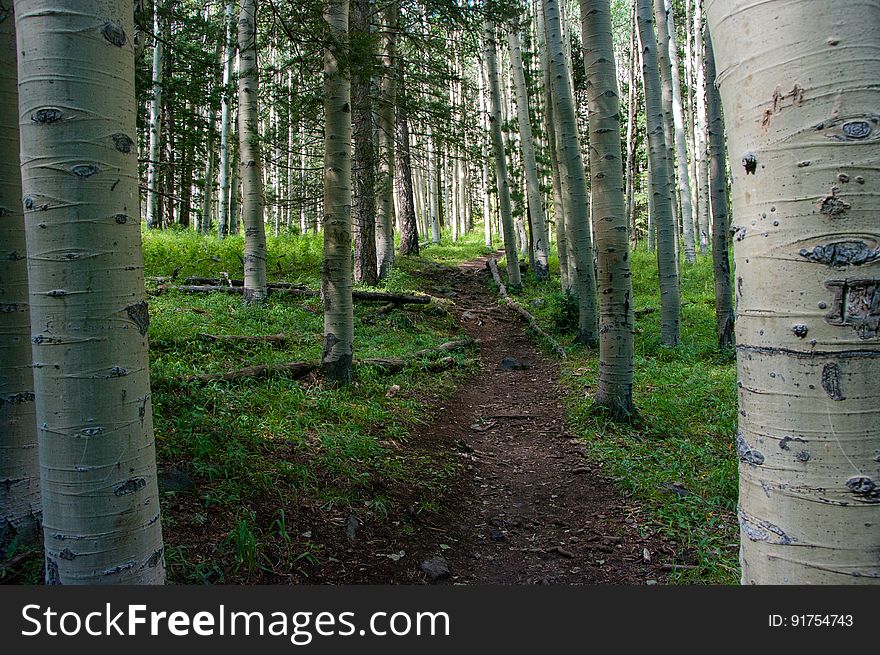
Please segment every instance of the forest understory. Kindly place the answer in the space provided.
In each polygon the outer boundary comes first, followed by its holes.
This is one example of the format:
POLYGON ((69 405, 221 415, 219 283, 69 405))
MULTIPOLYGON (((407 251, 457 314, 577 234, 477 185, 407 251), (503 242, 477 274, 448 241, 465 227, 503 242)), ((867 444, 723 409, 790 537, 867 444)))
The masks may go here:
MULTIPOLYGON (((151 309, 151 363, 163 524, 170 583, 412 583, 639 584, 736 582, 736 456, 732 447, 735 418, 733 357, 714 350, 711 266, 704 258, 683 267, 683 326, 690 346, 671 349, 661 345, 651 253, 637 251, 635 287, 638 422, 620 426, 589 410, 598 364, 596 352, 571 344, 571 322, 577 314, 555 283, 524 276, 524 289, 516 298, 568 352, 564 361, 509 308, 500 303, 485 261, 500 254, 485 248, 475 235, 425 248, 422 258, 405 258, 380 291, 430 294, 431 304, 356 303, 357 358, 394 358, 470 337, 470 345, 390 374, 379 366, 358 365, 355 384, 335 390, 314 374, 297 379, 280 371, 233 381, 192 379, 248 366, 315 360, 321 352, 321 298, 272 296, 264 306, 245 306, 234 294, 155 293, 158 285, 193 277, 241 277, 235 239, 209 240, 175 234, 145 233, 144 249, 151 309), (212 340, 203 335, 256 336, 286 334, 285 341, 212 340)), ((282 237, 269 239, 269 277, 315 286, 320 270, 320 242, 313 237, 282 237)), ((4 574, 7 582, 38 582, 43 571, 38 557, 4 574)))

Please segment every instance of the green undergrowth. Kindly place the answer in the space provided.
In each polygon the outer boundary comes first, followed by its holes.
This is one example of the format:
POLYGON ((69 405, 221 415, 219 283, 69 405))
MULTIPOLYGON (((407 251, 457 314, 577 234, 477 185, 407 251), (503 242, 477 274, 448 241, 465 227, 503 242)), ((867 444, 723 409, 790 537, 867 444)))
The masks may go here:
MULTIPOLYGON (((541 325, 567 348, 570 356, 562 365, 564 383, 571 391, 566 404, 575 432, 585 443, 588 457, 601 465, 623 492, 647 510, 649 524, 677 543, 677 556, 667 562, 692 567, 673 570, 669 579, 679 583, 738 583, 738 531, 735 514, 737 494, 737 462, 734 444, 736 425, 736 378, 734 353, 717 351, 714 333, 714 290, 711 257, 701 256, 695 264, 681 263, 682 321, 682 344, 673 348, 661 344, 658 282, 656 255, 640 248, 631 256, 636 333, 634 397, 640 416, 632 426, 621 426, 592 411, 592 397, 598 377, 598 352, 571 345, 577 322, 577 307, 573 300, 562 295, 557 277, 544 283, 527 273, 516 299, 537 317, 541 325)), ((550 264, 554 274, 559 269, 554 255, 550 264)))
MULTIPOLYGON (((380 523, 398 509, 400 492, 419 509, 432 512, 458 465, 408 444, 426 414, 426 398, 450 394, 458 378, 470 369, 473 351, 452 352, 456 365, 442 372, 430 372, 418 364, 393 375, 374 367, 358 366, 354 383, 344 388, 331 388, 315 377, 297 380, 278 374, 238 381, 187 382, 187 376, 214 374, 253 365, 317 360, 321 353, 323 316, 320 298, 272 296, 262 305, 245 306, 238 295, 166 293, 150 297, 150 339, 154 421, 160 471, 184 471, 195 489, 162 493, 169 576, 173 582, 260 582, 269 573, 297 571, 307 577, 310 565, 327 563, 326 547, 295 521, 300 512, 355 513, 361 521, 380 523), (199 335, 264 335, 280 333, 289 337, 283 348, 264 343, 205 342, 199 335)), ((456 319, 439 302, 428 305, 404 305, 379 315, 377 303, 355 303, 355 358, 403 357, 461 336, 456 319)), ((144 237, 146 276, 216 276, 222 272, 241 277, 241 238, 220 240, 187 234, 147 233, 144 237)), ((288 236, 268 239, 270 277, 319 286, 320 238, 288 236)), ((424 282, 419 276, 431 263, 421 258, 400 258, 394 273, 382 289, 401 292, 422 289, 424 282)))

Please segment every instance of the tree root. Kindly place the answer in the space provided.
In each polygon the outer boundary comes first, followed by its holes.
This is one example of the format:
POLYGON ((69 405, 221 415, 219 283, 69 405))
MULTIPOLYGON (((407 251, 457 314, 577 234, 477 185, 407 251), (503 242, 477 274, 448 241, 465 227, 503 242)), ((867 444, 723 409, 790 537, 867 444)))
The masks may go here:
MULTIPOLYGON (((249 378, 258 378, 278 373, 293 379, 300 379, 320 369, 320 361, 300 361, 249 366, 244 368, 231 370, 224 373, 195 375, 184 378, 185 382, 195 382, 206 383, 216 381, 236 381, 249 378)), ((407 367, 421 364, 421 360, 428 356, 451 352, 465 347, 474 342, 470 338, 443 343, 438 347, 419 351, 406 358, 381 358, 358 360, 354 362, 355 367, 370 366, 380 368, 389 373, 395 373, 407 367)), ((437 361, 426 363, 426 369, 432 371, 446 370, 456 364, 452 357, 445 357, 437 361)))
MULTIPOLYGON (((382 302, 400 304, 429 304, 432 296, 424 295, 398 294, 381 292, 359 291, 352 291, 352 298, 359 301, 370 302, 382 302)), ((168 291, 177 291, 185 293, 222 293, 243 294, 243 284, 237 284, 238 280, 231 280, 229 285, 218 284, 204 285, 184 285, 178 286, 162 284, 158 286, 152 295, 159 295, 168 291)), ((266 286, 269 295, 277 294, 310 297, 317 297, 321 295, 320 291, 297 286, 291 283, 271 283, 266 286)))

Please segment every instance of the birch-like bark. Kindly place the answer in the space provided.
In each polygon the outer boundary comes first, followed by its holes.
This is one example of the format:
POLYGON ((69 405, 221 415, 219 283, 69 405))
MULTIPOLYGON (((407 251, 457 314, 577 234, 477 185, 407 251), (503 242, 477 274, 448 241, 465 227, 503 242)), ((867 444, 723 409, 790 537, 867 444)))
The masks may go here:
POLYGON ((228 234, 234 236, 238 234, 240 230, 241 202, 241 186, 239 160, 240 162, 239 150, 235 145, 235 141, 233 138, 233 151, 231 165, 231 176, 229 206, 229 225, 228 234))
POLYGON ((630 32, 627 75, 629 87, 627 113, 625 178, 626 204, 625 211, 628 225, 632 225, 632 240, 637 241, 637 234, 634 210, 634 179, 635 157, 635 146, 634 142, 637 99, 636 80, 635 69, 637 58, 635 50, 636 45, 635 6, 633 4, 630 14, 630 32))
POLYGON ((54 0, 48 12, 46 0, 16 0, 22 178, 26 224, 34 386, 41 478, 46 574, 48 584, 161 584, 165 579, 151 410, 147 336, 149 320, 145 298, 140 237, 133 51, 132 0, 54 0))
POLYGON ((238 24, 239 74, 238 86, 239 98, 239 163, 242 188, 242 220, 245 235, 244 252, 244 302, 261 302, 267 297, 266 254, 266 240, 264 218, 264 204, 259 133, 258 93, 257 26, 257 0, 242 0, 238 24))
POLYGON ((324 304, 324 341, 322 357, 322 370, 327 379, 335 383, 346 384, 351 380, 352 374, 354 328, 353 323, 351 236, 352 223, 351 208, 352 201, 351 178, 352 160, 351 88, 349 67, 340 59, 349 53, 348 42, 349 0, 328 0, 323 16, 329 26, 330 43, 324 48, 324 96, 325 126, 324 183, 324 259, 322 273, 322 293, 324 304))
POLYGON ((398 24, 398 2, 388 2, 382 12, 383 22, 381 29, 381 60, 382 70, 380 82, 380 95, 378 140, 379 144, 379 157, 377 183, 376 244, 379 278, 385 279, 393 267, 395 253, 394 248, 394 159, 396 88, 397 83, 396 62, 396 44, 398 24))
POLYGON ((880 580, 880 312, 880 120, 876 114, 880 101, 880 1, 810 2, 809 11, 795 5, 741 0, 708 0, 705 5, 731 155, 737 310, 736 336, 739 397, 738 437, 742 582, 746 584, 879 584, 880 580))
POLYGON ((616 420, 630 420, 635 412, 632 395, 634 367, 634 327, 631 297, 632 289, 620 143, 619 102, 609 0, 580 0, 580 4, 589 114, 589 143, 593 218, 598 258, 600 369, 595 405, 605 408, 616 420))
POLYGON ((710 204, 709 199, 709 159, 707 153, 707 120, 706 97, 708 90, 706 86, 703 59, 703 37, 702 0, 695 0, 694 11, 695 56, 696 96, 695 145, 697 199, 697 225, 701 253, 705 252, 709 246, 710 204))
POLYGON ((231 89, 233 62, 236 51, 236 46, 233 34, 235 17, 234 10, 234 2, 230 0, 226 2, 225 13, 226 28, 225 37, 223 77, 223 86, 221 96, 221 123, 220 146, 219 185, 218 236, 222 239, 229 231, 230 190, 230 165, 231 153, 230 140, 232 109, 232 98, 231 89))
POLYGON ((484 68, 478 61, 477 76, 479 88, 479 98, 480 120, 479 125, 483 132, 480 139, 481 149, 481 170, 483 190, 483 195, 484 247, 492 248, 492 232, 491 202, 489 188, 490 181, 488 148, 486 137, 489 133, 488 117, 489 113, 484 68))
POLYGON ((429 214, 429 220, 431 228, 432 242, 436 244, 441 242, 441 229, 439 216, 438 185, 436 155, 436 147, 434 143, 432 126, 428 122, 427 129, 427 139, 428 159, 427 182, 428 186, 427 201, 427 210, 429 214))
POLYGON ((532 239, 530 251, 534 250, 534 273, 539 280, 549 278, 548 257, 548 247, 545 228, 545 221, 540 186, 538 178, 535 150, 529 114, 529 98, 527 92, 522 60, 520 40, 515 27, 508 34, 512 75, 516 91, 517 118, 519 129, 521 150, 526 184, 532 239))
POLYGON ((13 8, 10 0, 0 0, 0 482, 0 565, 9 557, 37 546, 40 540, 40 486, 31 351, 25 229, 19 159, 18 95, 16 61, 16 44, 13 8))
POLYGON ((354 282, 373 286, 378 282, 376 239, 376 165, 375 126, 371 87, 373 67, 373 49, 371 45, 370 22, 371 0, 351 0, 350 10, 350 22, 351 38, 361 41, 356 51, 362 56, 356 61, 352 61, 352 82, 351 86, 353 133, 353 188, 355 203, 353 210, 353 223, 356 228, 356 236, 354 246, 354 282))
POLYGON ((671 0, 655 0, 655 17, 657 29, 658 56, 664 100, 664 105, 668 103, 672 116, 672 128, 668 135, 673 140, 667 141, 668 148, 675 150, 675 158, 669 162, 674 166, 677 162, 677 177, 675 171, 671 172, 672 180, 677 180, 677 193, 675 197, 679 205, 684 236, 683 250, 686 261, 691 262, 695 261, 694 236, 685 129, 684 126, 679 76, 677 47, 671 8, 671 0))
POLYGON ((403 256, 419 254, 419 232, 415 213, 411 154, 410 145, 408 96, 405 92, 405 86, 403 61, 401 58, 398 62, 398 85, 395 130, 396 139, 395 148, 395 174, 399 198, 401 230, 401 238, 399 254, 403 256))
POLYGON ((661 100, 660 79, 658 71, 658 46, 654 33, 651 0, 638 0, 637 19, 639 39, 642 56, 642 68, 648 138, 650 175, 650 193, 653 199, 653 214, 657 232, 656 243, 661 300, 661 339, 664 344, 672 346, 677 345, 680 339, 680 294, 675 243, 676 224, 672 209, 672 198, 673 192, 669 170, 669 151, 666 145, 664 134, 663 104, 661 100))
POLYGON ((560 282, 563 293, 567 295, 572 292, 572 278, 568 262, 569 245, 567 241, 566 226, 568 209, 565 201, 566 197, 562 187, 564 177, 560 175, 555 120, 553 109, 554 104, 546 43, 546 31, 544 25, 543 9, 536 7, 536 17, 539 47, 539 60, 543 90, 545 114, 545 129, 547 136, 547 148, 550 161, 550 172, 554 218, 556 229, 556 246, 560 272, 560 282))
POLYGON ((591 347, 598 343, 598 332, 596 292, 591 233, 589 218, 589 197, 587 191, 585 173, 578 135, 576 114, 569 81, 569 66, 562 40, 558 0, 542 0, 553 98, 555 102, 554 113, 559 149, 558 155, 565 177, 563 185, 569 199, 570 222, 566 227, 566 239, 574 243, 574 259, 569 257, 568 262, 570 275, 574 263, 573 286, 578 298, 579 312, 578 342, 591 347))
POLYGON ((519 269, 513 218, 511 208, 511 203, 507 164, 502 132, 501 92, 497 60, 495 25, 492 21, 485 20, 483 28, 483 36, 484 60, 486 64, 490 106, 489 123, 496 173, 496 182, 509 286, 514 289, 521 287, 521 277, 519 269))
POLYGON ((157 195, 160 174, 162 93, 164 65, 163 22, 159 13, 164 10, 165 0, 154 0, 153 7, 153 25, 154 41, 149 124, 149 157, 147 168, 146 223, 148 228, 161 227, 160 205, 157 195))
POLYGON ((712 244, 713 268, 715 288, 716 328, 717 343, 720 350, 734 346, 734 313, 731 277, 728 248, 729 238, 727 167, 723 116, 720 97, 715 84, 716 76, 714 61, 710 39, 707 34, 705 69, 707 88, 708 139, 709 143, 708 157, 710 162, 712 214, 714 222, 712 244))

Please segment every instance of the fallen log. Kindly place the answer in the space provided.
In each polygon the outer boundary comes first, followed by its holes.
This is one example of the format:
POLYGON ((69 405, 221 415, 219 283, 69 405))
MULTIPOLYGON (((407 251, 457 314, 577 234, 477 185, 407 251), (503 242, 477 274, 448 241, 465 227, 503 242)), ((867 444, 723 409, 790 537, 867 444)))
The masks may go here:
POLYGON ((204 333, 199 333, 198 338, 203 341, 220 342, 248 342, 269 343, 275 345, 281 346, 285 345, 288 340, 288 336, 282 333, 269 335, 216 335, 204 333))
MULTIPOLYGON (((217 374, 203 374, 184 377, 186 382, 236 381, 248 378, 259 378, 275 373, 281 373, 293 379, 300 379, 320 369, 320 361, 300 361, 249 366, 217 374)), ((435 348, 420 350, 406 358, 382 358, 355 360, 354 366, 372 366, 384 369, 390 373, 395 373, 408 366, 420 364, 423 358, 432 355, 451 352, 465 347, 474 342, 470 339, 463 339, 444 343, 435 348)), ((428 370, 443 370, 454 365, 455 361, 452 357, 445 357, 439 361, 429 362, 426 366, 428 370)))
POLYGON ((565 351, 557 341, 539 326, 537 319, 510 296, 501 278, 497 267, 497 263, 494 258, 490 258, 486 264, 492 274, 494 281, 498 284, 500 293, 506 304, 523 318, 532 330, 545 339, 561 359, 566 359, 567 355, 565 351))
MULTIPOLYGON (((198 277, 192 276, 184 279, 184 285, 224 286, 243 287, 245 282, 242 280, 226 278, 218 278, 198 277)), ((306 285, 299 283, 295 283, 280 281, 266 283, 268 288, 289 289, 305 289, 306 285)))
POLYGON ((236 381, 248 378, 259 378, 275 373, 282 373, 293 379, 299 379, 319 369, 320 362, 289 362, 281 363, 250 366, 225 372, 220 374, 204 374, 185 377, 185 382, 200 382, 205 383, 215 381, 236 381))
MULTIPOLYGON (((353 291, 352 296, 354 300, 369 302, 380 302, 400 304, 427 304, 431 303, 431 297, 427 295, 398 294, 382 292, 360 291, 353 291)), ((155 289, 154 296, 169 291, 175 291, 194 294, 203 293, 221 293, 242 294, 244 286, 206 285, 168 285, 162 284, 155 289)), ((279 286, 280 283, 273 283, 267 286, 268 295, 278 294, 311 297, 320 297, 320 291, 302 287, 288 286, 279 286)))

